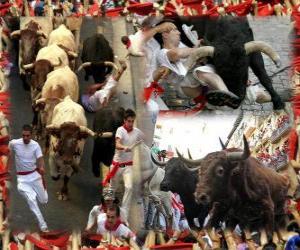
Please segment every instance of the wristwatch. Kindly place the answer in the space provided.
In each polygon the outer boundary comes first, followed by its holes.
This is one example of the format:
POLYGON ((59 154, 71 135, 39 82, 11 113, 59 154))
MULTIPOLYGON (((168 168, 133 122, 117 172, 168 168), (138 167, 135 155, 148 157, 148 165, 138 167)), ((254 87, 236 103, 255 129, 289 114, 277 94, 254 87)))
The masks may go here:
POLYGON ((176 237, 171 237, 172 240, 177 241, 179 239, 176 237))

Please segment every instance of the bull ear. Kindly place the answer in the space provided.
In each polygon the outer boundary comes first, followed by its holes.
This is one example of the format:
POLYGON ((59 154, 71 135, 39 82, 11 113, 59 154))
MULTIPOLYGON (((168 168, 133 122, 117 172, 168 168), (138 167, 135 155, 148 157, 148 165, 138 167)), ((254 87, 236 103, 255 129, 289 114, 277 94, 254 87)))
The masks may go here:
POLYGON ((21 30, 15 30, 17 31, 13 31, 10 35, 11 38, 14 39, 19 39, 21 34, 21 30))
POLYGON ((46 126, 46 132, 51 135, 55 136, 59 138, 60 136, 60 132, 59 128, 51 124, 51 125, 46 126))

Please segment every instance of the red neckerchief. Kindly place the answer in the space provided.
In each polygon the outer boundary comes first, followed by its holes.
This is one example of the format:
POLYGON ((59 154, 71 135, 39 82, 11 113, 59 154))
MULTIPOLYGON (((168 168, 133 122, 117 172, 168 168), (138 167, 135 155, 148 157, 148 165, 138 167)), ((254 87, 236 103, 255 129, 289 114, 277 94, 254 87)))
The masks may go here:
POLYGON ((100 209, 100 211, 103 210, 106 214, 107 210, 107 206, 104 204, 103 203, 100 209))
POLYGON ((105 229, 109 231, 116 231, 118 227, 122 224, 121 220, 118 218, 116 222, 113 226, 109 226, 107 220, 105 222, 105 229))
POLYGON ((126 49, 127 49, 131 46, 131 42, 129 38, 126 44, 126 49))
POLYGON ((130 133, 133 129, 132 127, 131 129, 127 127, 126 126, 125 124, 123 125, 124 129, 128 132, 126 133, 130 133))

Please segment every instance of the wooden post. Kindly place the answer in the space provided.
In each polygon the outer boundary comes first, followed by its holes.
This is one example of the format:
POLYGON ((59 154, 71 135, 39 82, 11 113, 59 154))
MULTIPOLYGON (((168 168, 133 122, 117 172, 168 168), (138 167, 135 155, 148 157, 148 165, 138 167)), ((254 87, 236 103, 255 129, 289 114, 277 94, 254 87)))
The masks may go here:
POLYGON ((72 235, 72 250, 80 250, 79 242, 78 238, 78 234, 80 234, 75 230, 73 230, 72 235))
POLYGON ((2 249, 5 250, 9 250, 9 242, 10 230, 5 230, 3 235, 2 236, 2 249))
POLYGON ((28 4, 27 0, 23 0, 24 10, 25 16, 29 17, 30 15, 28 4))
POLYGON ((236 244, 233 237, 232 232, 231 230, 226 228, 224 231, 225 241, 226 239, 227 245, 229 250, 236 250, 237 248, 236 244))
POLYGON ((244 231, 247 245, 248 245, 249 250, 256 250, 255 244, 251 236, 251 234, 249 230, 250 229, 245 229, 244 231))

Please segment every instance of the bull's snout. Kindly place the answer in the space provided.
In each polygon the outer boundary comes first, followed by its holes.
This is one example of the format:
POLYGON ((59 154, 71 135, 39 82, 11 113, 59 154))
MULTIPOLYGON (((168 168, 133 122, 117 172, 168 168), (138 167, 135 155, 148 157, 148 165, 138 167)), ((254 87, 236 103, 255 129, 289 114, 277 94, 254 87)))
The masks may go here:
POLYGON ((63 159, 63 164, 67 165, 71 165, 72 163, 72 159, 63 159))
POLYGON ((208 205, 210 203, 210 199, 209 195, 208 195, 204 193, 201 194, 197 196, 196 197, 196 202, 199 204, 208 205))
POLYGON ((161 191, 165 191, 165 192, 169 191, 169 188, 167 183, 166 182, 162 182, 160 185, 160 189, 161 191))

